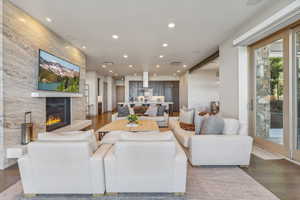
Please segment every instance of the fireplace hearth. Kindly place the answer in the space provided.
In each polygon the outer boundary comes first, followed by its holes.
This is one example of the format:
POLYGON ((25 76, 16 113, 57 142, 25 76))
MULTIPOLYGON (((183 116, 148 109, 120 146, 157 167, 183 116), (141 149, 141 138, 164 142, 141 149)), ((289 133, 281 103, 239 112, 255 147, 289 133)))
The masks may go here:
POLYGON ((48 97, 50 98, 46 98, 46 131, 52 131, 59 128, 66 126, 70 124, 70 98, 68 97, 48 97))

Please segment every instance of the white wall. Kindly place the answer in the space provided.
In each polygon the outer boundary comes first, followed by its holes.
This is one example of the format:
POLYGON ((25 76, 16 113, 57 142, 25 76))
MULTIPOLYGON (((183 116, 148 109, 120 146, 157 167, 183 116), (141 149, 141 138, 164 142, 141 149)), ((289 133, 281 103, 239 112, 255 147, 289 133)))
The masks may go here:
POLYGON ((216 74, 218 70, 203 70, 199 69, 199 70, 193 72, 189 74, 188 85, 188 107, 191 108, 204 107, 202 106, 209 107, 210 107, 210 102, 213 101, 219 101, 219 79, 216 74))
POLYGON ((87 71, 86 74, 86 82, 89 86, 89 97, 90 113, 88 114, 95 116, 93 115, 97 115, 98 106, 97 103, 97 93, 98 95, 97 86, 97 79, 98 77, 97 72, 93 71, 87 71))

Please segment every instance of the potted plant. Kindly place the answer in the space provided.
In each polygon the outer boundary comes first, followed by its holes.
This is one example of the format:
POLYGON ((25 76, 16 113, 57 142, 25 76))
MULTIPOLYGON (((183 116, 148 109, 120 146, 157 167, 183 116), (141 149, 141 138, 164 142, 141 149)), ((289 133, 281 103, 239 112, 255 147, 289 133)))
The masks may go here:
POLYGON ((129 124, 137 124, 138 122, 138 116, 134 114, 130 114, 132 115, 128 115, 127 120, 128 118, 129 124))

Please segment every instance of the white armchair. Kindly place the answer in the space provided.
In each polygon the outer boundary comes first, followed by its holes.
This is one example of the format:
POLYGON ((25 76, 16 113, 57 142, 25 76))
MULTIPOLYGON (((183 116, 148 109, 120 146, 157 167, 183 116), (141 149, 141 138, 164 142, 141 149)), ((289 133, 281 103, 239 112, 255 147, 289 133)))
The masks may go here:
POLYGON ((176 141, 118 141, 114 147, 110 149, 105 158, 106 191, 109 193, 117 193, 122 192, 129 193, 133 192, 146 193, 150 192, 173 193, 184 193, 186 189, 187 160, 184 152, 176 141))
POLYGON ((36 142, 33 142, 28 145, 28 154, 18 160, 19 167, 24 191, 25 194, 102 194, 105 192, 104 169, 103 159, 106 152, 110 149, 111 145, 109 144, 104 144, 93 154, 89 142, 85 141, 40 141, 36 142))

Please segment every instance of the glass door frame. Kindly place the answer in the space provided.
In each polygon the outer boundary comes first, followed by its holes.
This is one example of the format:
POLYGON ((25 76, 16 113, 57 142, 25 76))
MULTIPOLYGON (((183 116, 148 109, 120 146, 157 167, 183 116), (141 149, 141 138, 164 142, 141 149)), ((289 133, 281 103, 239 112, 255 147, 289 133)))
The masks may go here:
POLYGON ((290 158, 297 161, 300 161, 300 149, 297 149, 297 145, 298 139, 297 141, 298 117, 298 106, 300 106, 297 102, 298 91, 297 83, 298 85, 298 72, 299 70, 297 65, 296 56, 297 52, 296 41, 297 41, 296 34, 300 32, 300 26, 297 26, 290 31, 290 52, 292 52, 290 64, 291 72, 290 76, 291 78, 291 91, 292 91, 290 95, 292 100, 291 103, 291 115, 292 119, 293 119, 291 124, 292 128, 290 142, 291 150, 291 154, 290 158))
POLYGON ((286 30, 277 33, 273 35, 250 46, 249 47, 249 80, 249 87, 250 85, 249 92, 249 121, 250 119, 249 125, 249 129, 250 135, 254 138, 254 142, 256 145, 269 151, 279 153, 287 157, 290 157, 290 128, 291 128, 289 112, 290 111, 289 104, 290 99, 289 94, 290 89, 289 72, 290 72, 289 65, 290 67, 289 60, 289 32, 286 30), (265 46, 283 38, 283 52, 284 64, 283 68, 284 78, 284 89, 283 96, 284 94, 283 109, 283 131, 284 143, 283 145, 272 142, 257 136, 256 135, 256 85, 256 77, 255 54, 255 50, 265 46))

